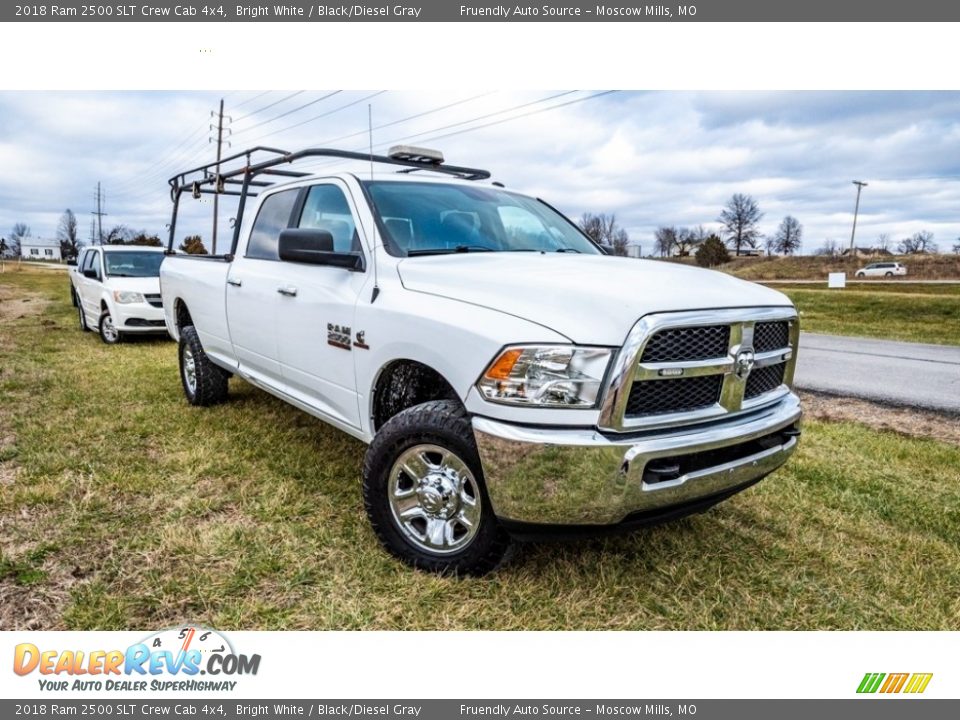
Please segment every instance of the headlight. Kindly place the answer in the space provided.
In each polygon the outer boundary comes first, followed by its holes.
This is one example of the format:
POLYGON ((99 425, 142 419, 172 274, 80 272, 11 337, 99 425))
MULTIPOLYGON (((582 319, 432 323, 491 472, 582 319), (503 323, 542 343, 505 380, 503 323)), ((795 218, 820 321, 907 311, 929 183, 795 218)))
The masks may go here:
POLYGON ((478 383, 478 389, 487 400, 510 404, 555 407, 591 408, 597 405, 601 387, 611 355, 610 349, 566 346, 520 346, 507 348, 491 363, 478 383))
POLYGON ((144 297, 140 292, 114 290, 113 293, 114 300, 119 303, 124 304, 140 303, 144 302, 144 297))

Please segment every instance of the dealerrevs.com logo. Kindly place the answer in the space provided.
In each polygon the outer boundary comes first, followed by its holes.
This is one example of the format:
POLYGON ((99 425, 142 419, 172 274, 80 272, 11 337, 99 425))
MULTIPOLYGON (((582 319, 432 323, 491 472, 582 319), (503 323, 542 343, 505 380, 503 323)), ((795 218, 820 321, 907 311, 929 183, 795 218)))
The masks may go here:
POLYGON ((933 677, 932 673, 868 673, 864 675, 857 689, 857 694, 872 694, 876 693, 887 694, 920 694, 924 692, 933 677))
POLYGON ((15 646, 13 669, 18 676, 37 674, 40 689, 46 691, 233 691, 237 684, 236 676, 257 675, 262 656, 237 653, 228 639, 218 631, 197 627, 179 627, 158 632, 123 650, 44 649, 30 643, 22 643, 15 646))

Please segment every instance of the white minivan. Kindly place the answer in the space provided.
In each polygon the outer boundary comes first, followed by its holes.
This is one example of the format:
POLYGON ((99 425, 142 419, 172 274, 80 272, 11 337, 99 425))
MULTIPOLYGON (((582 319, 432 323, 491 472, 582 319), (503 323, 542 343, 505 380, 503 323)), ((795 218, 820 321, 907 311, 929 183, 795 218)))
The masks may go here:
POLYGON ((162 247, 106 245, 86 248, 81 251, 76 265, 70 268, 71 294, 78 311, 80 330, 96 330, 106 344, 116 344, 128 333, 166 333, 159 281, 159 269, 165 255, 162 247))
POLYGON ((878 263, 872 263, 856 271, 856 278, 877 277, 883 277, 904 276, 908 273, 906 266, 898 262, 882 262, 878 263))

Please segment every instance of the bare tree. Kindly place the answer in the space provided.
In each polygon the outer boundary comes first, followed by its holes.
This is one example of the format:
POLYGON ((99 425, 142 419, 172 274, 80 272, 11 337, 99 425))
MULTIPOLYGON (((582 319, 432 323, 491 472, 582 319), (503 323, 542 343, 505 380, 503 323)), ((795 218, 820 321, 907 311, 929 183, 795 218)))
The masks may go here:
POLYGON ((70 209, 66 209, 60 219, 57 234, 60 246, 61 256, 65 259, 73 259, 77 257, 82 244, 78 238, 78 228, 76 216, 70 209))
POLYGON ((101 244, 116 245, 127 244, 136 236, 136 232, 125 225, 121 224, 115 226, 108 231, 102 239, 101 244))
POLYGON ((791 255, 800 249, 802 242, 802 225, 792 216, 788 215, 783 219, 774 236, 774 248, 776 252, 785 255, 791 255))
POLYGON ((764 247, 767 255, 773 255, 777 253, 776 239, 775 236, 766 236, 763 238, 764 242, 764 247))
POLYGON ((814 255, 829 256, 833 257, 839 255, 839 247, 837 241, 828 238, 824 240, 823 244, 815 251, 814 255))
POLYGON ((879 251, 889 252, 892 245, 892 239, 889 233, 882 233, 878 235, 876 247, 879 251))
POLYGON ((899 243, 898 250, 903 254, 930 253, 935 253, 938 247, 934 241, 934 234, 926 230, 922 230, 909 237, 904 239, 899 243))
POLYGON ((760 235, 758 225, 763 216, 755 199, 751 196, 738 193, 733 195, 720 214, 719 221, 723 224, 728 236, 728 241, 735 251, 735 255, 740 255, 744 246, 754 248, 760 235))
POLYGON ((615 255, 626 256, 629 239, 628 233, 618 225, 614 214, 604 214, 584 213, 578 224, 581 230, 599 244, 607 248, 615 255))
POLYGON ((955 254, 960 254, 960 238, 958 238, 956 243, 953 245, 952 250, 955 254))
POLYGON ((13 225, 8 243, 8 250, 12 256, 20 256, 22 240, 31 237, 31 229, 24 223, 18 222, 13 225))
POLYGON ((662 257, 666 257, 670 255, 678 240, 678 231, 676 227, 670 226, 661 226, 655 231, 654 240, 654 250, 662 257))

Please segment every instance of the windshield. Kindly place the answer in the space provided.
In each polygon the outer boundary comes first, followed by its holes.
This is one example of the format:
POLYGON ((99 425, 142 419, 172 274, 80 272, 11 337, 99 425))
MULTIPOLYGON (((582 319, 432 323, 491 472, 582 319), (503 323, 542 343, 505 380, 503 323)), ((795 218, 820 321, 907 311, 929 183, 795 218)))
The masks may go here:
POLYGON ((387 245, 395 255, 410 256, 463 252, 508 251, 574 252, 600 255, 600 250, 569 221, 545 204, 527 197, 489 187, 446 184, 385 181, 369 181, 364 183, 381 222, 380 226, 386 235, 387 245))
POLYGON ((160 265, 165 257, 163 252, 150 252, 125 251, 121 252, 104 252, 107 275, 118 277, 158 277, 160 265))

